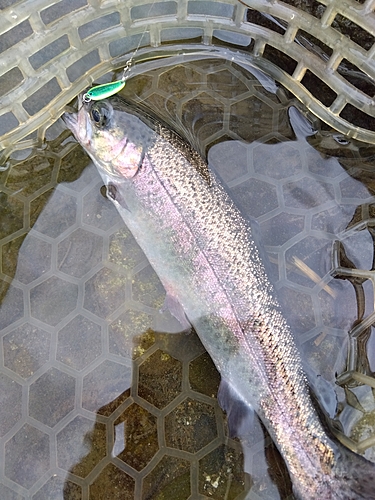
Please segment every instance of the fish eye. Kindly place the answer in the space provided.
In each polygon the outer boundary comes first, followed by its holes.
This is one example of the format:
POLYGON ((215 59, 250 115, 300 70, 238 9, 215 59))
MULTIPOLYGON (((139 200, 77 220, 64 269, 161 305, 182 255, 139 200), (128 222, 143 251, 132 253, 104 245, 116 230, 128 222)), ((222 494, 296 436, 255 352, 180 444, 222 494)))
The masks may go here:
POLYGON ((91 115, 92 113, 92 117, 95 122, 98 123, 100 122, 100 114, 97 109, 93 109, 91 115))
POLYGON ((92 119, 97 127, 102 128, 106 126, 109 123, 111 115, 110 109, 105 104, 101 103, 95 103, 92 107, 90 112, 91 116, 92 119))

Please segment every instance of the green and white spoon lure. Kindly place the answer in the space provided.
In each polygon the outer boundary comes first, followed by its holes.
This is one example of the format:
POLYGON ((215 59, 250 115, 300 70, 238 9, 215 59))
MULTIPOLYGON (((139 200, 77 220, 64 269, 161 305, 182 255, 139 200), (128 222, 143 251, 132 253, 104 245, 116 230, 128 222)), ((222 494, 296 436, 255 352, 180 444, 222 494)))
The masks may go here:
POLYGON ((93 87, 84 94, 83 99, 84 102, 97 101, 110 97, 115 94, 122 90, 125 86, 126 82, 125 80, 121 80, 113 82, 103 84, 93 87))
POLYGON ((124 68, 121 79, 117 81, 108 83, 101 84, 93 87, 89 90, 83 95, 83 101, 87 103, 91 101, 98 101, 110 97, 115 94, 122 90, 125 86, 126 82, 126 74, 129 70, 133 62, 133 55, 127 62, 124 68))

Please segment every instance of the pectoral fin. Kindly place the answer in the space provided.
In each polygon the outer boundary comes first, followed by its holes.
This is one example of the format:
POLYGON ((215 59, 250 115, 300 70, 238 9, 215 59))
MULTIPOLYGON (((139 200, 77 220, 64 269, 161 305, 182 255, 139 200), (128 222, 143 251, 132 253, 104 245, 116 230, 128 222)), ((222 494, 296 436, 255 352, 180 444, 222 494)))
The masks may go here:
POLYGON ((154 327, 156 331, 168 333, 179 333, 185 331, 189 333, 191 329, 191 325, 186 316, 183 308, 176 298, 172 295, 167 293, 162 309, 158 312, 161 313, 155 318, 154 327))
POLYGON ((218 401, 220 406, 227 415, 230 437, 243 437, 248 436, 249 430, 253 427, 254 421, 254 412, 251 406, 246 402, 243 399, 233 386, 229 382, 222 378, 218 392, 218 401))
POLYGON ((121 195, 120 191, 117 186, 113 183, 109 182, 106 187, 106 197, 111 200, 118 203, 122 208, 130 212, 125 200, 121 195))

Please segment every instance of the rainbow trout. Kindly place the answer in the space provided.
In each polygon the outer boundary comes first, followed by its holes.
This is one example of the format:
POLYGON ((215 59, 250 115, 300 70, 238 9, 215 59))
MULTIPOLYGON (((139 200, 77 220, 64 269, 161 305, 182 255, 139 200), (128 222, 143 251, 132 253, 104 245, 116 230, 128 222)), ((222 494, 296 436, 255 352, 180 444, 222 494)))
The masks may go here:
POLYGON ((330 500, 375 499, 375 465, 348 450, 335 440, 322 425, 311 400, 307 381, 300 356, 267 274, 250 224, 242 215, 207 164, 181 137, 152 115, 115 96, 106 100, 84 103, 80 97, 78 114, 64 114, 64 121, 95 163, 107 187, 108 194, 164 285, 174 314, 182 318, 182 310, 193 326, 224 380, 234 389, 239 399, 254 409, 266 427, 286 462, 297 498, 305 500, 330 500))

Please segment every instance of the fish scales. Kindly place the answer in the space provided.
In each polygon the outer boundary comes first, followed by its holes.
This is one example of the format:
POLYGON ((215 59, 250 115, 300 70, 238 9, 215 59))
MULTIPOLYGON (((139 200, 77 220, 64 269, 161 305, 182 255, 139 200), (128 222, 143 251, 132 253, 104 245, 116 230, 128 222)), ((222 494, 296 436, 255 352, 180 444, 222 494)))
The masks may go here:
MULTIPOLYGON (((294 445, 306 440, 312 446, 320 446, 325 443, 327 450, 324 456, 329 467, 333 456, 324 432, 315 416, 298 352, 292 339, 290 330, 281 312, 263 265, 249 225, 212 174, 209 183, 200 175, 194 165, 189 164, 182 154, 180 164, 176 164, 176 154, 179 150, 179 141, 168 142, 159 137, 149 151, 148 156, 151 165, 149 174, 134 180, 134 188, 139 190, 139 197, 145 199, 144 194, 156 188, 154 197, 164 202, 160 204, 161 210, 154 211, 152 201, 144 206, 146 214, 153 214, 152 227, 158 227, 163 220, 163 229, 168 232, 163 239, 175 242, 165 262, 159 254, 152 264, 163 281, 167 282, 169 275, 176 276, 172 263, 183 263, 183 272, 180 280, 175 280, 185 288, 189 284, 189 297, 184 305, 185 292, 181 289, 177 292, 188 316, 199 333, 204 328, 208 330, 201 338, 206 348, 215 359, 221 360, 220 373, 237 387, 246 384, 247 398, 265 422, 271 422, 270 433, 281 443, 284 453, 290 453, 290 444, 294 441, 294 445), (193 247, 199 248, 198 263, 188 255, 184 254, 180 233, 186 233, 188 227, 193 247), (195 311, 193 305, 198 298, 200 303, 204 303, 203 310, 195 311), (177 239, 168 234, 169 227, 177 231, 177 239), (213 347, 211 341, 216 332, 220 332, 213 347), (159 178, 159 182, 150 181, 152 174, 159 178), (175 158, 170 164, 165 158, 175 158), (207 312, 210 317, 206 325, 207 312)), ((309 453, 304 446, 307 461, 312 460, 316 453, 309 453)), ((296 472, 301 466, 299 454, 296 472)))
POLYGON ((304 500, 320 498, 336 500, 374 498, 374 465, 344 448, 329 435, 321 423, 312 403, 300 356, 269 279, 249 222, 244 218, 218 180, 198 154, 176 134, 148 113, 133 107, 116 96, 99 103, 81 103, 78 115, 65 114, 64 119, 93 160, 108 188, 109 195, 158 275, 166 290, 182 307, 224 379, 234 387, 240 398, 256 410, 286 461, 296 496, 304 500))

